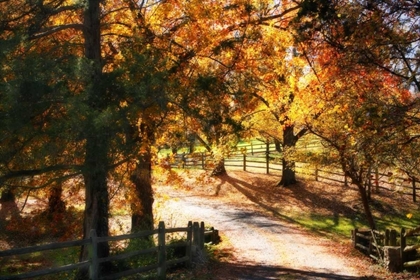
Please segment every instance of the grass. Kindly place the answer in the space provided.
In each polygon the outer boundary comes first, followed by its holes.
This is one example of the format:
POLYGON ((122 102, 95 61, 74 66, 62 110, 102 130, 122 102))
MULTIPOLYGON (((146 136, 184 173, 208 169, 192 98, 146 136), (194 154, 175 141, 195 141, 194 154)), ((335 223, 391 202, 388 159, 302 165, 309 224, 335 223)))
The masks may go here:
MULTIPOLYGON (((54 250, 49 250, 41 252, 37 252, 0 259, 0 276, 20 274, 52 267, 57 267, 75 263, 78 262, 79 252, 80 248, 73 247, 54 250)), ((66 271, 58 274, 43 276, 42 279, 50 280, 61 279, 67 279, 74 278, 75 271, 66 271)))
MULTIPOLYGON (((343 216, 333 216, 326 214, 321 214, 313 213, 308 215, 304 214, 298 216, 288 215, 288 218, 293 219, 297 223, 314 232, 323 234, 340 239, 348 239, 350 231, 356 228, 368 228, 368 225, 361 212, 356 218, 351 218, 343 216)), ((387 229, 394 229, 399 232, 402 228, 408 229, 409 228, 414 228, 420 225, 420 221, 418 218, 410 219, 401 215, 387 215, 380 217, 375 217, 375 220, 378 230, 383 231, 387 229)), ((419 217, 420 213, 419 211, 415 211, 414 216, 419 217)))
POLYGON ((312 231, 320 233, 327 234, 330 236, 336 236, 339 238, 348 238, 350 231, 355 228, 364 227, 363 221, 361 221, 357 218, 353 219, 346 217, 333 216, 329 215, 325 215, 313 213, 309 215, 302 215, 294 218, 297 223, 312 231))

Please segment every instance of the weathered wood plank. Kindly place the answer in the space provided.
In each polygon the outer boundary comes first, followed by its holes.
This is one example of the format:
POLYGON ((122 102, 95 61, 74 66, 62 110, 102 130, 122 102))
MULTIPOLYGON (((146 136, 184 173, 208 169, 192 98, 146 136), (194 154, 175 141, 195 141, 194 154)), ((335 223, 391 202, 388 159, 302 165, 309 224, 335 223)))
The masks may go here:
POLYGON ((144 231, 137 233, 122 235, 116 236, 112 236, 98 237, 98 242, 120 241, 122 240, 131 239, 140 238, 159 233, 157 229, 154 230, 144 231))
POLYGON ((190 229, 187 227, 181 227, 177 228, 174 228, 166 229, 166 233, 184 232, 186 232, 190 229))
POLYGON ((165 226, 164 222, 160 222, 159 224, 158 245, 159 249, 158 256, 158 279, 162 279, 162 280, 166 279, 166 250, 165 245, 166 247, 165 240, 166 242, 165 230, 165 226))
POLYGON ((415 228, 409 229, 407 229, 404 236, 406 237, 415 236, 419 235, 420 233, 420 226, 415 228))
POLYGON ((355 246, 362 249, 366 251, 369 251, 369 248, 358 243, 355 245, 355 246))
POLYGON ((416 260, 414 261, 404 262, 404 267, 413 267, 420 266, 420 260, 416 260))
POLYGON ((370 240, 370 236, 368 236, 362 233, 358 232, 357 231, 356 236, 366 240, 370 240))
POLYGON ((420 245, 412 245, 410 246, 406 246, 403 251, 406 252, 412 251, 420 248, 420 245))
POLYGON ((48 250, 60 249, 70 247, 80 246, 85 245, 90 243, 92 241, 89 239, 85 239, 81 240, 69 241, 66 242, 54 243, 29 247, 12 249, 3 251, 0 251, 0 257, 4 257, 14 255, 28 254, 30 253, 43 251, 48 250))

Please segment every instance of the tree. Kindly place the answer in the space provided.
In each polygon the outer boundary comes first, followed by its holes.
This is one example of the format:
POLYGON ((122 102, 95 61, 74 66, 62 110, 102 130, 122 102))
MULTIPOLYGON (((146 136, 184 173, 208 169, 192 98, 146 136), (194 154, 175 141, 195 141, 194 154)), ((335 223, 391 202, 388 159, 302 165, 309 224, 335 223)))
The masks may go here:
MULTIPOLYGON (((134 46, 139 53, 144 53, 153 44, 153 49, 170 53, 171 36, 183 22, 179 22, 166 31, 154 15, 170 11, 171 6, 158 2, 120 3, 116 6, 111 2, 90 1, 85 5, 68 5, 62 2, 38 3, 24 3, 16 11, 12 5, 4 8, 11 11, 1 22, 7 31, 3 40, 11 45, 16 42, 10 49, 10 56, 4 56, 4 66, 10 57, 19 55, 20 49, 25 51, 20 57, 23 70, 31 66, 30 71, 36 71, 25 57, 35 57, 34 61, 45 68, 33 75, 24 75, 23 79, 18 79, 19 69, 13 67, 9 72, 5 87, 16 84, 16 89, 8 95, 2 95, 3 104, 2 113, 5 118, 5 136, 2 140, 5 144, 23 136, 28 140, 17 141, 14 150, 4 148, 2 156, 2 181, 18 178, 31 178, 27 185, 33 185, 35 175, 44 181, 40 187, 47 187, 54 182, 83 174, 86 191, 86 202, 84 224, 84 237, 88 236, 91 229, 95 229, 100 237, 108 235, 108 214, 109 210, 108 183, 109 173, 121 165, 139 157, 141 164, 133 168, 132 180, 137 187, 141 186, 147 195, 143 196, 149 216, 152 203, 150 177, 137 175, 146 170, 150 176, 151 153, 150 148, 154 140, 154 128, 159 122, 167 101, 163 97, 167 92, 161 85, 168 84, 167 76, 158 74, 170 70, 175 73, 174 63, 169 63, 163 52, 143 55, 142 61, 134 60, 138 65, 129 64, 121 66, 125 56, 127 62, 130 57, 128 49, 134 46), (55 134, 45 134, 45 126, 55 133, 64 128, 68 134, 53 138, 55 134), (9 118, 15 109, 29 113, 15 119, 9 118), (23 107, 27 104, 19 100, 20 92, 32 98, 27 100, 28 108, 23 107), (13 127, 18 120, 22 120, 22 131, 13 127), (53 145, 57 146, 54 155, 46 148, 53 145), (62 93, 51 98, 44 102, 40 97, 49 97, 58 92, 62 93), (146 67, 146 71, 137 71, 136 67, 146 67), (45 153, 26 153, 36 149, 45 153), (27 122, 27 119, 36 119, 39 123, 27 122), (56 109, 53 115, 48 105, 56 109), (161 68, 157 70, 156 61, 160 63, 161 68), (26 36, 20 36, 19 27, 26 36), (155 83, 148 78, 155 76, 155 83), (36 57, 44 52, 48 55, 36 57), (42 160, 48 158, 48 163, 42 160)), ((187 59, 182 49, 171 57, 184 63, 187 59)), ((105 258, 109 251, 108 245, 103 243, 98 253, 105 258)), ((80 258, 87 258, 87 251, 84 247, 80 258)), ((148 227, 154 218, 148 217, 148 227)))
POLYGON ((3 80, 0 85, 1 89, 0 100, 1 130, 2 136, 0 148, 0 186, 6 193, 11 192, 18 196, 24 191, 29 192, 63 182, 70 177, 80 175, 80 162, 76 161, 78 144, 68 145, 75 139, 74 135, 68 134, 69 127, 59 121, 66 116, 66 110, 67 104, 63 101, 69 97, 69 82, 73 78, 66 62, 73 61, 71 57, 67 57, 66 61, 56 61, 51 50, 40 53, 31 50, 30 45, 24 39, 21 33, 17 32, 2 38, 2 55, 0 59, 3 80))
POLYGON ((129 178, 134 187, 133 191, 135 199, 132 203, 132 231, 149 230, 154 228, 153 212, 153 193, 151 177, 154 154, 152 149, 156 142, 157 134, 159 127, 165 123, 168 109, 169 89, 170 84, 168 71, 165 68, 166 62, 162 53, 153 47, 148 47, 150 49, 142 50, 145 46, 145 42, 138 42, 133 44, 123 52, 122 72, 124 73, 121 78, 123 82, 124 92, 128 93, 125 100, 126 104, 123 115, 125 116, 127 122, 126 132, 124 138, 126 151, 128 156, 132 155, 132 159, 127 163, 128 168, 131 172, 129 178))
MULTIPOLYGON (((251 111, 256 109, 258 102, 262 102, 267 109, 277 121, 277 126, 284 128, 279 129, 281 136, 275 135, 275 139, 282 139, 285 151, 283 175, 281 184, 288 185, 295 183, 294 163, 289 151, 293 149, 298 139, 306 133, 305 129, 295 131, 295 117, 291 110, 295 97, 298 96, 296 82, 302 73, 301 64, 302 59, 297 57, 292 34, 287 31, 287 26, 300 5, 290 2, 279 5, 263 1, 258 3, 240 3, 223 7, 226 14, 234 12, 240 16, 227 23, 229 33, 219 32, 227 35, 217 40, 213 40, 214 44, 211 52, 207 51, 206 58, 211 58, 212 62, 203 65, 211 65, 210 69, 223 78, 214 80, 227 84, 226 88, 233 89, 226 93, 233 96, 234 110, 227 110, 220 119, 226 119, 224 116, 241 111, 241 117, 236 117, 237 123, 252 122, 248 121, 250 115, 254 115, 251 111)), ((205 120, 213 119, 206 116, 205 120)), ((262 134, 268 134, 264 130, 262 134)), ((260 126, 264 127, 265 122, 260 126)))
POLYGON ((313 58, 312 54, 317 52, 326 46, 334 49, 349 61, 354 64, 377 67, 401 79, 402 85, 418 91, 419 87, 418 76, 418 61, 416 57, 419 50, 419 36, 416 23, 419 18, 418 5, 412 1, 344 1, 304 0, 294 22, 297 40, 307 45, 307 53, 313 58))
MULTIPOLYGON (((406 0, 401 8, 392 1, 380 3, 371 1, 335 2, 320 0, 286 1, 236 1, 227 3, 210 1, 106 1, 90 0, 85 3, 49 2, 1 2, 0 43, 0 100, 1 143, 0 150, 0 181, 6 197, 13 198, 19 191, 58 186, 70 178, 83 175, 86 193, 83 236, 87 237, 92 228, 101 236, 108 236, 109 186, 119 180, 132 194, 132 232, 153 226, 153 195, 151 179, 155 144, 178 133, 170 127, 181 122, 189 127, 183 136, 188 139, 193 135, 213 152, 227 153, 240 136, 251 136, 251 130, 282 142, 284 172, 280 184, 287 185, 295 183, 294 162, 294 145, 309 129, 329 143, 336 151, 342 167, 362 189, 368 166, 393 158, 390 142, 413 144, 412 149, 403 150, 408 154, 415 150, 418 137, 413 134, 417 115, 415 101, 408 106, 405 88, 417 86, 417 35, 410 22, 418 17, 417 6, 406 0), (404 131, 387 117, 385 122, 377 122, 381 117, 394 115, 404 122, 404 131), (354 97, 358 100, 358 106, 348 107, 354 97), (344 112, 336 122, 336 112, 344 112), (386 128, 386 134, 373 133, 386 128), (367 152, 355 156, 358 150, 367 152), (354 28, 355 23, 364 28, 354 28), (352 137, 346 125, 351 127, 352 137)), ((100 243, 100 258, 109 255, 108 244, 100 243)), ((81 259, 87 258, 87 249, 83 248, 81 259)))
MULTIPOLYGON (((308 90, 303 87, 307 82, 306 80, 311 76, 303 70, 305 65, 302 62, 302 57, 297 57, 295 48, 291 47, 279 57, 270 56, 269 59, 276 61, 272 68, 267 67, 268 63, 264 64, 266 68, 262 74, 263 79, 262 82, 263 87, 257 95, 264 105, 270 115, 276 129, 271 128, 271 132, 267 128, 266 122, 262 122, 262 128, 259 128, 261 134, 265 134, 275 139, 275 142, 281 143, 281 145, 276 145, 278 151, 283 153, 282 162, 282 178, 278 185, 285 186, 289 186, 296 183, 295 167, 295 148, 298 140, 306 134, 307 130, 301 118, 302 113, 305 109, 301 101, 303 95, 309 94, 308 90)), ((289 36, 289 45, 293 40, 290 34, 285 33, 282 38, 289 36)), ((287 46, 287 41, 283 44, 283 47, 287 46)), ((263 109, 263 115, 267 114, 263 109)))
POLYGON ((354 67, 345 67, 341 65, 331 66, 331 60, 323 60, 330 64, 328 68, 320 66, 319 75, 329 76, 331 80, 321 89, 312 114, 317 114, 322 110, 322 118, 314 120, 309 115, 311 122, 308 126, 309 130, 322 139, 326 145, 334 151, 335 159, 340 165, 345 174, 357 187, 359 191, 368 223, 372 230, 376 228, 369 204, 368 183, 370 179, 372 168, 376 166, 387 166, 389 157, 395 149, 399 138, 404 132, 404 125, 407 109, 407 105, 411 102, 410 93, 398 86, 399 80, 378 68, 354 67))
POLYGON ((414 57, 418 50, 418 33, 414 27, 419 15, 415 4, 411 1, 339 1, 338 2, 305 0, 295 22, 298 42, 306 44, 305 53, 320 81, 319 90, 323 97, 314 110, 313 115, 322 114, 322 118, 311 126, 311 131, 321 136, 336 150, 339 161, 344 171, 358 187, 370 226, 374 229, 375 225, 371 216, 363 181, 370 175, 369 168, 373 165, 393 165, 391 158, 396 158, 391 154, 400 153, 407 137, 407 128, 413 115, 407 114, 412 105, 414 96, 409 93, 409 89, 418 91, 418 62, 414 57), (332 124, 326 121, 332 115, 326 112, 340 113, 332 124), (355 97, 342 103, 339 101, 350 92, 355 97), (332 128, 328 130, 323 122, 328 123, 332 128), (351 116, 341 113, 351 111, 351 116), (318 65, 329 71, 321 71, 318 65), (347 116, 342 123, 342 115, 347 116), (352 107, 356 103, 360 108, 352 107))
MULTIPOLYGON (((12 66, 1 69, 8 69, 2 96, 2 110, 5 136, 2 140, 4 144, 15 142, 13 149, 3 147, 1 156, 2 168, 1 181, 11 185, 13 179, 24 179, 28 188, 40 188, 83 174, 86 191, 86 202, 84 220, 84 237, 87 237, 91 229, 95 229, 99 237, 108 235, 109 198, 107 181, 111 170, 132 156, 132 152, 123 154, 127 158, 121 158, 122 152, 127 146, 115 149, 118 141, 122 136, 120 129, 125 128, 125 116, 120 114, 124 95, 118 89, 117 72, 112 71, 116 61, 115 47, 111 44, 104 44, 104 38, 114 35, 120 39, 126 29, 113 33, 101 23, 103 5, 98 1, 90 1, 85 5, 68 5, 62 2, 44 4, 40 2, 23 4, 17 11, 11 6, 5 8, 14 10, 2 21, 7 31, 2 39, 10 44, 16 41, 2 61, 7 66, 7 60, 13 60, 12 66), (20 36, 18 25, 26 36, 20 36), (84 44, 84 49, 80 49, 80 43, 84 44), (24 69, 21 73, 17 67, 24 69), (19 114, 18 118, 12 117, 19 114)), ((102 243, 99 247, 99 256, 106 257, 109 253, 108 244, 102 243)), ((87 247, 82 248, 81 259, 87 258, 87 247)), ((115 15, 115 10, 111 9, 106 16, 115 15)), ((86 272, 81 272, 80 277, 84 278, 86 272)), ((109 24, 114 27, 116 21, 109 24)), ((125 26, 120 21, 118 26, 125 26)))
POLYGON ((276 146, 283 154, 283 166, 282 179, 279 185, 287 186, 296 183, 294 164, 294 149, 297 142, 307 131, 300 117, 300 110, 304 109, 301 102, 302 96, 309 93, 304 87, 313 76, 308 73, 305 57, 301 54, 300 47, 294 42, 293 30, 289 25, 297 7, 295 3, 288 9, 280 11, 268 9, 258 10, 254 9, 262 14, 263 22, 252 23, 247 29, 250 34, 246 40, 246 44, 242 44, 243 57, 252 57, 252 59, 240 61, 241 71, 241 82, 248 87, 244 91, 248 98, 241 98, 247 102, 253 99, 252 105, 254 112, 244 117, 249 125, 248 129, 256 131, 260 134, 282 144, 276 146))

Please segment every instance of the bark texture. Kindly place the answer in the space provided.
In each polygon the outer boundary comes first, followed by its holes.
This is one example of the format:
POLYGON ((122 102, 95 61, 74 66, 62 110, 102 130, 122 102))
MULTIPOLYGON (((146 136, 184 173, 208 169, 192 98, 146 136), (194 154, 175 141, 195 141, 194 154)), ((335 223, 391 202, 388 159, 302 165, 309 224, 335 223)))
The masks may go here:
POLYGON ((131 231, 136 232, 144 230, 150 230, 154 228, 153 209, 153 204, 154 200, 153 193, 151 178, 151 154, 149 149, 146 153, 142 154, 139 158, 136 168, 130 178, 133 183, 135 187, 135 191, 137 199, 138 199, 137 203, 132 203, 132 222, 131 231))
POLYGON ((227 174, 227 172, 225 168, 224 160, 222 157, 217 163, 211 174, 213 176, 221 176, 227 174))
POLYGON ((16 198, 12 190, 10 189, 4 189, 2 193, 0 199, 0 203, 1 207, 0 212, 0 223, 5 222, 8 218, 10 215, 10 220, 20 219, 20 212, 16 202, 16 198))
POLYGON ((50 220, 52 220, 54 215, 61 214, 65 213, 66 209, 66 207, 65 203, 62 199, 62 195, 63 189, 61 185, 57 185, 59 186, 54 186, 50 191, 48 199, 48 202, 47 215, 50 220))
POLYGON ((282 178, 278 185, 279 186, 289 186, 294 184, 298 181, 296 179, 295 168, 295 162, 293 158, 288 154, 290 150, 294 148, 300 136, 294 134, 294 125, 290 125, 286 126, 283 132, 283 148, 282 171, 282 178))
MULTIPOLYGON (((106 127, 102 124, 97 122, 96 118, 106 107, 102 92, 101 40, 100 17, 100 0, 87 0, 85 10, 83 15, 85 56, 90 63, 91 68, 87 72, 87 103, 89 110, 85 129, 86 137, 86 150, 83 174, 85 183, 85 204, 83 234, 83 238, 89 238, 91 229, 95 229, 98 237, 108 236, 109 232, 108 222, 109 204, 109 199, 107 185, 109 137, 106 127)), ((98 243, 98 257, 103 258, 109 256, 109 246, 108 242, 98 243)), ((83 246, 81 251, 80 260, 88 260, 89 254, 87 246, 83 246)), ((78 279, 88 279, 88 270, 80 270, 77 276, 78 279)), ((100 267, 100 272, 108 265, 104 264, 100 267)))

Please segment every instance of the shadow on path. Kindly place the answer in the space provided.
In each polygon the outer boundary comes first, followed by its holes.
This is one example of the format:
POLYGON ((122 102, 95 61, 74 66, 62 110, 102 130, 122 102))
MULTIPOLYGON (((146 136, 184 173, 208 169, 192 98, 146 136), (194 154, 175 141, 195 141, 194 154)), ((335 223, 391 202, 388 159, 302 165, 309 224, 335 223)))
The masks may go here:
POLYGON ((293 223, 297 223, 295 220, 281 214, 273 207, 262 202, 261 196, 266 195, 271 195, 268 193, 264 194, 255 192, 256 187, 252 184, 237 179, 228 175, 225 175, 217 178, 221 181, 218 187, 216 194, 220 191, 219 187, 226 182, 230 184, 237 190, 247 197, 251 201, 258 205, 265 210, 269 211, 275 216, 293 223))
MULTIPOLYGON (((322 272, 308 271, 292 269, 280 266, 271 266, 257 265, 247 264, 241 265, 234 263, 220 263, 221 267, 219 268, 224 270, 229 271, 229 275, 235 275, 235 278, 230 277, 224 278, 221 276, 223 278, 216 278, 219 279, 251 280, 286 279, 318 279, 322 280, 326 279, 347 280, 354 280, 359 279, 374 280, 378 278, 370 277, 358 277, 338 274, 322 272)), ((215 275, 224 275, 219 273, 215 275)))
MULTIPOLYGON (((276 217, 294 224, 301 224, 294 219, 282 214, 279 210, 271 206, 269 201, 281 201, 285 199, 281 193, 274 187, 262 187, 257 184, 259 183, 251 182, 247 182, 228 175, 218 177, 220 181, 216 195, 220 190, 220 188, 223 184, 228 183, 250 200, 266 211, 270 212, 276 217)), ((338 225, 340 216, 344 216, 349 218, 353 218, 357 216, 357 212, 353 209, 346 205, 344 205, 335 199, 331 199, 325 198, 301 185, 296 185, 289 188, 293 196, 297 199, 304 202, 309 207, 320 207, 330 212, 334 222, 334 226, 338 225)))

